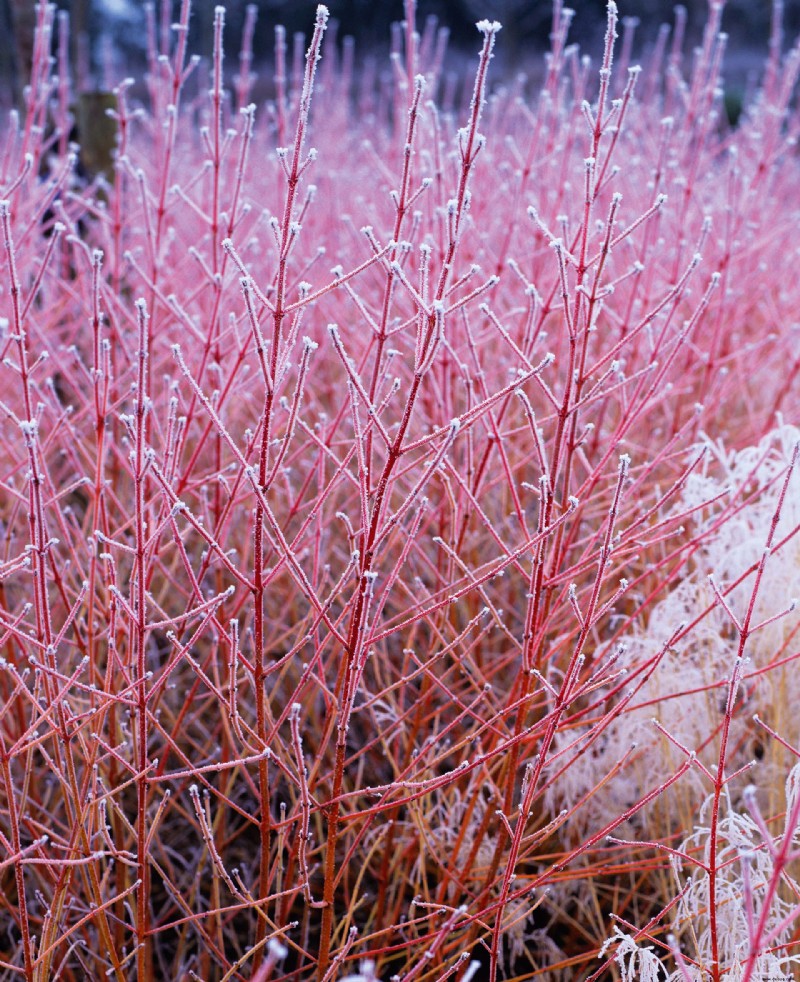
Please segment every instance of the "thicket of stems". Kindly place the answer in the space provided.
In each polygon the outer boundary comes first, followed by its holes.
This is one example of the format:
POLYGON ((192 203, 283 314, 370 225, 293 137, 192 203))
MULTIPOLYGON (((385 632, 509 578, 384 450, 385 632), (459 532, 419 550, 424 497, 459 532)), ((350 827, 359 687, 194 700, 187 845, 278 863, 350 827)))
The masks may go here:
POLYGON ((67 17, 40 3, 31 83, 0 141, 0 649, 0 978, 259 980, 663 979, 749 982, 797 969, 800 811, 795 669, 800 622, 792 597, 800 564, 796 238, 800 209, 794 104, 800 46, 785 54, 778 3, 764 75, 735 129, 723 117, 723 4, 713 1, 704 37, 688 69, 680 10, 640 66, 631 64, 633 22, 618 46, 619 14, 613 1, 597 66, 567 41, 572 14, 555 2, 550 54, 540 78, 491 79, 500 24, 480 21, 473 78, 463 86, 445 73, 446 31, 431 18, 418 35, 414 0, 406 0, 385 75, 354 67, 352 43, 337 47, 325 7, 293 47, 277 27, 270 101, 255 106, 254 8, 248 11, 237 74, 229 80, 223 58, 225 9, 217 7, 210 67, 188 54, 189 0, 172 25, 169 2, 149 11, 146 86, 124 78, 115 90, 116 151, 113 172, 77 175, 80 148, 71 145, 67 17))

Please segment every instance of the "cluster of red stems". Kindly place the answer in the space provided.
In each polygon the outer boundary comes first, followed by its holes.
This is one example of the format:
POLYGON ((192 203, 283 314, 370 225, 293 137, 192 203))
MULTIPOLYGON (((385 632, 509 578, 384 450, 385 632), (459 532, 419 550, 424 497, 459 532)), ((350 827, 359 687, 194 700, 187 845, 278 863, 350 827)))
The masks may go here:
POLYGON ((799 629, 787 629, 758 667, 746 659, 759 630, 759 590, 776 556, 796 547, 796 527, 781 531, 797 449, 765 488, 746 478, 699 501, 684 496, 693 477, 714 475, 713 440, 733 451, 760 444, 798 410, 797 277, 800 118, 792 107, 800 47, 784 56, 779 2, 764 70, 735 129, 726 123, 721 92, 722 2, 713 0, 702 42, 687 69, 683 11, 659 33, 641 69, 631 64, 634 26, 610 3, 600 69, 567 42, 571 13, 555 2, 551 52, 535 84, 521 76, 494 89, 489 69, 500 25, 485 20, 473 86, 444 72, 447 32, 431 20, 416 34, 414 0, 407 0, 386 71, 356 68, 350 38, 340 45, 320 5, 309 44, 276 28, 271 101, 253 106, 252 9, 232 87, 223 75, 224 8, 217 8, 211 64, 187 57, 190 0, 176 22, 148 11, 148 71, 141 91, 128 79, 115 88, 118 145, 112 174, 76 179, 65 16, 40 3, 31 82, 0 138, 0 927, 0 979, 413 981, 631 978, 639 944, 642 978, 690 980, 758 980, 766 954, 795 965, 799 795, 763 792, 756 767, 735 765, 735 744, 781 749, 787 776, 799 734, 753 718, 747 698, 781 666, 789 705, 799 629), (653 653, 621 663, 627 636, 647 634, 655 607, 702 567, 705 546, 770 487, 776 503, 757 555, 734 582, 716 577, 694 620, 659 628, 653 653), (684 745, 644 687, 658 669, 680 678, 687 637, 710 616, 723 620, 727 667, 699 689, 711 710, 701 746, 684 745), (732 872, 739 876, 746 914, 742 954, 731 961, 722 927, 732 872), (621 720, 644 705, 661 728, 652 747, 617 742, 621 720), (725 818, 743 809, 757 835, 749 854, 726 850, 725 818), (691 888, 702 901, 703 944, 675 914, 691 888), (666 775, 652 764, 659 746, 676 755, 666 775), (707 840, 691 840, 703 801, 707 840))

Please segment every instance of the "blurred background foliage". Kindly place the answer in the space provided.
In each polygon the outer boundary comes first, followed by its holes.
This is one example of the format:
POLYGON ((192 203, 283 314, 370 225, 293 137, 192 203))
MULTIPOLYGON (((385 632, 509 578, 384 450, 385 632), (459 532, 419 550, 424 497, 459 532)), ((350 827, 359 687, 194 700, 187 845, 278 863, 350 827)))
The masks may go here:
MULTIPOLYGON (((499 20, 504 25, 497 49, 496 74, 539 68, 541 53, 548 48, 552 11, 551 0, 417 0, 418 28, 431 16, 450 31, 449 53, 454 65, 465 55, 473 55, 480 44, 474 21, 486 17, 499 20)), ((109 78, 104 78, 103 65, 118 65, 118 75, 138 74, 144 63, 145 0, 57 0, 56 7, 69 13, 73 70, 80 90, 103 89, 109 78)), ((772 0, 727 0, 722 26, 730 34, 725 78, 736 88, 745 84, 749 70, 763 64, 762 56, 768 41, 772 0)), ((19 101, 30 58, 35 17, 35 0, 0 0, 0 77, 4 102, 19 101)), ((327 6, 338 25, 338 39, 352 35, 361 54, 383 55, 388 47, 392 24, 403 19, 403 0, 328 0, 327 6)), ((296 33, 308 31, 313 19, 317 0, 254 0, 258 15, 254 43, 255 69, 271 64, 275 24, 284 24, 289 40, 296 33)), ((621 17, 638 20, 635 49, 640 58, 654 41, 660 24, 673 21, 676 4, 669 0, 617 0, 621 17)), ((591 53, 596 53, 602 41, 606 0, 565 0, 576 12, 569 38, 591 53)), ((193 0, 190 50, 210 55, 215 0, 193 0)), ((231 58, 236 58, 247 7, 253 0, 226 0, 226 49, 231 58)), ((708 0, 687 0, 687 51, 698 41, 708 13, 708 0)), ((783 0, 787 46, 800 31, 800 0, 783 0)), ((269 74, 262 72, 262 96, 269 97, 269 74)), ((181 0, 172 0, 172 17, 176 20, 181 0)))

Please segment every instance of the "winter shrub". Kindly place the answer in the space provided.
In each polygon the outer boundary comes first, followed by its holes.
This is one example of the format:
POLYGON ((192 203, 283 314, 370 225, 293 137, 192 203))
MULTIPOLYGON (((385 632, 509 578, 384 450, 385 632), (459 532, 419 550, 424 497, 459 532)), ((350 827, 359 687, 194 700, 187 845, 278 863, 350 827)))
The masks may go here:
POLYGON ((403 979, 782 979, 797 973, 798 891, 797 699, 799 526, 796 230, 800 216, 795 95, 800 46, 784 55, 778 3, 764 73, 733 130, 723 114, 721 3, 712 3, 704 39, 688 67, 680 8, 640 66, 630 65, 633 22, 617 52, 618 11, 612 2, 599 65, 567 43, 572 13, 555 3, 550 57, 531 78, 494 79, 489 67, 501 26, 481 20, 475 76, 463 89, 443 72, 446 32, 430 20, 419 37, 410 0, 385 73, 354 66, 351 45, 335 46, 324 6, 290 55, 278 28, 270 102, 254 107, 250 19, 236 75, 223 66, 224 8, 217 8, 212 65, 188 58, 189 0, 175 25, 150 11, 146 84, 122 80, 114 92, 114 167, 91 166, 73 144, 66 19, 39 5, 33 75, 22 112, 11 112, 0 146, 1 483, 0 976, 10 979, 403 979))

